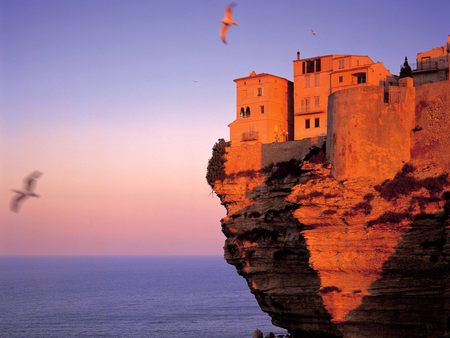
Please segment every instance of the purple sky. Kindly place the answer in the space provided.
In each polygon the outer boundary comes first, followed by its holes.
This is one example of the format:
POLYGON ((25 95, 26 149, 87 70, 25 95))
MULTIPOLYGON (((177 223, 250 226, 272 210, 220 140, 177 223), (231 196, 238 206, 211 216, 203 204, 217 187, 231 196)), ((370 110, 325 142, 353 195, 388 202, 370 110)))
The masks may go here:
POLYGON ((210 190, 204 178, 211 147, 218 138, 229 138, 227 125, 234 117, 235 97, 234 78, 247 75, 251 70, 270 73, 292 79, 292 62, 298 49, 303 57, 336 53, 364 54, 383 62, 396 75, 405 55, 413 61, 417 53, 446 43, 450 28, 448 17, 450 1, 240 1, 235 9, 235 18, 240 26, 231 28, 228 45, 223 45, 217 34, 227 1, 39 0, 0 0, 0 254, 221 254, 224 238, 220 231, 220 219, 225 214, 217 199, 209 197, 210 190), (43 198, 28 201, 19 215, 9 212, 10 188, 20 188, 22 178, 36 168, 45 172, 37 187, 43 198), (318 32, 316 37, 309 35, 310 28, 318 32))

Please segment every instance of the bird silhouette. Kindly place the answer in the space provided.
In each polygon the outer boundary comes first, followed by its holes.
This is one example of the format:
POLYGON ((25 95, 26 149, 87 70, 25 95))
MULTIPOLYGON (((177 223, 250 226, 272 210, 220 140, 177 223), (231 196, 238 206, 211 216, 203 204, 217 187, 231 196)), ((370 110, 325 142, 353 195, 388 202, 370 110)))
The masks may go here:
POLYGON ((231 25, 239 25, 234 20, 232 16, 232 10, 237 4, 233 2, 228 6, 226 7, 225 12, 224 18, 221 20, 222 26, 220 32, 220 36, 223 43, 227 44, 227 34, 229 29, 231 25))
POLYGON ((310 29, 310 35, 312 36, 316 36, 316 32, 312 29, 310 29))
POLYGON ((10 207, 12 211, 18 213, 21 205, 28 197, 41 197, 34 193, 35 188, 37 179, 43 174, 38 171, 33 171, 29 176, 25 177, 24 182, 24 191, 18 190, 11 190, 17 195, 12 198, 10 207))

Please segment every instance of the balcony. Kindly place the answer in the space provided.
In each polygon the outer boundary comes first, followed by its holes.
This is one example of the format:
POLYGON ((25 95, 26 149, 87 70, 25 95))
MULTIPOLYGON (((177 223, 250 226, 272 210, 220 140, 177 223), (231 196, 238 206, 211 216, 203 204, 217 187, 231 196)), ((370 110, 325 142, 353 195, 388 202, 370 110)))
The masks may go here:
POLYGON ((259 133, 254 131, 249 131, 251 132, 246 132, 242 133, 241 138, 241 142, 250 141, 255 141, 259 139, 259 133))
POLYGON ((448 64, 448 60, 447 56, 443 56, 436 58, 432 58, 426 61, 422 61, 415 64, 411 64, 414 73, 423 72, 428 72, 441 70, 448 69, 449 65, 448 64))
POLYGON ((326 107, 322 106, 318 106, 318 107, 313 108, 306 110, 307 109, 303 109, 300 111, 294 112, 294 115, 311 115, 315 114, 324 113, 326 112, 326 107))

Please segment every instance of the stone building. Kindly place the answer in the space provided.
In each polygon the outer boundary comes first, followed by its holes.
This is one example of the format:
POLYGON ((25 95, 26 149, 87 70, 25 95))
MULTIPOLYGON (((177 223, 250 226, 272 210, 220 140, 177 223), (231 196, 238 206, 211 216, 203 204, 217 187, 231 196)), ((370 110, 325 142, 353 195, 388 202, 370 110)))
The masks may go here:
POLYGON ((229 125, 231 144, 228 154, 236 165, 234 171, 247 169, 256 170, 273 159, 299 158, 305 147, 316 145, 326 137, 327 141, 327 156, 332 166, 332 173, 338 180, 364 176, 379 179, 391 177, 408 161, 426 158, 448 167, 450 163, 448 129, 450 94, 449 65, 450 61, 450 34, 446 45, 417 54, 417 64, 411 68, 406 58, 399 77, 391 75, 382 62, 374 63, 368 56, 346 55, 328 55, 302 59, 299 52, 294 63, 294 82, 269 74, 252 72, 249 76, 236 79, 237 93, 236 119, 229 125), (424 148, 423 144, 433 144, 433 151, 424 148), (284 144, 272 144, 286 141, 297 141, 284 144))
POLYGON ((332 166, 332 175, 338 179, 345 179, 361 177, 368 177, 379 180, 393 177, 408 161, 433 163, 445 168, 450 167, 450 159, 448 129, 450 121, 450 82, 448 74, 450 35, 447 46, 438 47, 423 53, 418 53, 416 69, 411 72, 406 57, 397 85, 385 87, 379 86, 355 87, 333 93, 329 98, 327 145, 327 156, 332 166))
POLYGON ((447 39, 447 44, 437 47, 425 52, 419 52, 417 56, 415 68, 413 72, 414 79, 414 83, 416 86, 420 85, 449 79, 450 50, 450 34, 447 39))
POLYGON ((230 140, 232 146, 236 146, 258 142, 262 143, 285 142, 293 139, 293 109, 292 96, 293 86, 291 81, 280 77, 265 73, 257 74, 252 71, 248 77, 239 78, 234 80, 237 88, 237 95, 236 118, 230 125, 230 140))
POLYGON ((293 61, 294 67, 294 139, 297 140, 319 136, 323 136, 327 134, 327 118, 328 96, 333 93, 340 90, 357 86, 372 85, 383 85, 392 78, 390 73, 381 62, 374 63, 369 56, 347 55, 328 55, 302 59, 300 57, 300 53, 297 53, 297 59, 293 61))

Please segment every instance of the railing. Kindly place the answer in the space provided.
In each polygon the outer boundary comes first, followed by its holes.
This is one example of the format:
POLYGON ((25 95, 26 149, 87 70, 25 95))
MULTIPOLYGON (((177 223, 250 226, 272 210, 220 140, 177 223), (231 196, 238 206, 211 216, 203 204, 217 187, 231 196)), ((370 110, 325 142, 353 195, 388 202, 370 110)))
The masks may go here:
POLYGON ((305 115, 319 113, 326 112, 325 107, 321 105, 320 106, 312 108, 307 109, 309 110, 303 109, 301 109, 301 110, 294 113, 296 115, 305 115))
POLYGON ((445 57, 443 57, 433 58, 428 61, 423 61, 416 63, 411 64, 411 68, 416 72, 425 71, 433 71, 442 69, 446 69, 449 67, 448 63, 448 59, 446 55, 445 57))
POLYGON ((246 132, 242 133, 241 140, 242 141, 251 141, 258 140, 259 136, 259 133, 254 131, 249 131, 251 132, 246 132))

